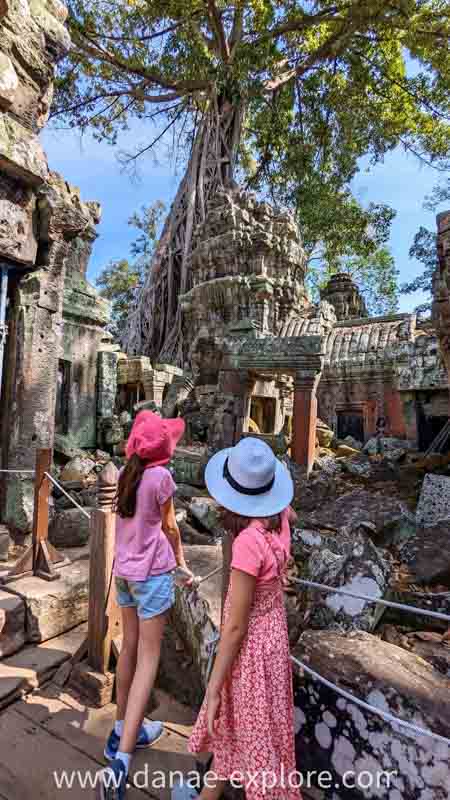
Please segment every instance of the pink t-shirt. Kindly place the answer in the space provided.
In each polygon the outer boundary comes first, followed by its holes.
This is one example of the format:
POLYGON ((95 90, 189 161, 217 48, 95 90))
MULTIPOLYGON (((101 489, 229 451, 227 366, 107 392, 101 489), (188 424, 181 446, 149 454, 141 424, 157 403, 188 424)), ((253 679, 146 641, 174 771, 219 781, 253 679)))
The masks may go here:
POLYGON ((165 467, 159 466, 144 471, 137 493, 136 511, 133 517, 124 518, 117 515, 115 545, 115 576, 130 580, 142 581, 153 575, 159 575, 170 571, 177 566, 172 548, 162 529, 161 518, 161 506, 176 492, 176 486, 170 473, 165 467))
POLYGON ((290 512, 287 508, 281 514, 281 532, 267 532, 263 520, 254 519, 249 526, 238 535, 233 543, 231 567, 256 577, 258 583, 264 583, 274 580, 286 565, 290 557, 291 541, 289 518, 290 512))

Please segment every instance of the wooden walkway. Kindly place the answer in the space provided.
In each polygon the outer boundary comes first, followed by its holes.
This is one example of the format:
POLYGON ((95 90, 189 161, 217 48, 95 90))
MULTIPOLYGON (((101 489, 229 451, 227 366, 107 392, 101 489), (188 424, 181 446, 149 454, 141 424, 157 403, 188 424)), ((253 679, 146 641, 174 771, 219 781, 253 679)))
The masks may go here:
MULTIPOLYGON (((44 689, 38 690, 6 708, 0 715, 0 800, 84 800, 94 796, 93 788, 82 788, 77 778, 77 770, 83 779, 88 773, 93 776, 104 765, 103 748, 114 721, 115 705, 108 705, 101 709, 88 708, 73 695, 51 683, 44 689), (74 786, 57 788, 55 772, 59 777, 64 769, 68 776, 75 775, 74 786)), ((150 785, 155 771, 167 773, 177 770, 187 773, 195 768, 195 758, 187 752, 187 741, 194 718, 191 710, 177 703, 161 692, 157 692, 159 707, 149 716, 163 721, 165 726, 163 736, 151 749, 137 753, 133 761, 133 773, 139 772, 143 780, 148 773, 150 785)), ((126 800, 143 800, 149 798, 170 799, 170 791, 152 787, 139 789, 131 788, 126 800)))
MULTIPOLYGON (((104 766, 103 747, 114 722, 115 706, 111 704, 100 709, 85 706, 72 694, 51 683, 10 705, 0 713, 0 800, 88 800, 96 795, 89 782, 84 789, 77 779, 78 773, 83 779, 88 775, 93 776, 104 766), (71 789, 65 784, 58 789, 55 774, 60 778, 63 771, 69 776, 76 776, 71 789)), ((149 785, 156 774, 180 771, 184 774, 196 769, 195 759, 187 750, 187 742, 194 720, 194 712, 157 690, 156 694, 159 705, 149 717, 164 721, 164 733, 158 742, 150 749, 136 753, 133 763, 133 775, 140 774, 137 783, 141 787, 140 777, 149 775, 149 785)), ((127 794, 127 800, 170 800, 170 789, 148 788, 131 788, 127 794)), ((303 800, 325 800, 322 792, 312 789, 302 792, 303 800)))

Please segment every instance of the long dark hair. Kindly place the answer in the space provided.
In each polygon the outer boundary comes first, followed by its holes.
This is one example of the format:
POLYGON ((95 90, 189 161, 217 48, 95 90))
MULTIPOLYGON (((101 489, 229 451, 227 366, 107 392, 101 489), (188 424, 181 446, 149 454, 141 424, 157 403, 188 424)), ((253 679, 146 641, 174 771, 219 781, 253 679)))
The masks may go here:
MULTIPOLYGON (((230 533, 234 538, 251 524, 252 518, 235 513, 222 508, 221 522, 226 531, 230 533)), ((280 534, 282 525, 281 514, 276 514, 271 516, 264 518, 265 528, 267 532, 280 534)), ((297 521, 297 514, 290 506, 288 509, 288 520, 291 525, 297 521)))
POLYGON ((137 496, 137 491, 145 469, 146 463, 135 454, 131 456, 119 477, 117 493, 115 504, 115 509, 118 515, 126 518, 134 516, 136 510, 137 496))
MULTIPOLYGON (((222 520, 223 526, 234 538, 251 524, 252 518, 248 517, 223 509, 222 520)), ((280 514, 277 514, 264 519, 265 527, 268 532, 280 533, 281 529, 281 518, 280 514)))

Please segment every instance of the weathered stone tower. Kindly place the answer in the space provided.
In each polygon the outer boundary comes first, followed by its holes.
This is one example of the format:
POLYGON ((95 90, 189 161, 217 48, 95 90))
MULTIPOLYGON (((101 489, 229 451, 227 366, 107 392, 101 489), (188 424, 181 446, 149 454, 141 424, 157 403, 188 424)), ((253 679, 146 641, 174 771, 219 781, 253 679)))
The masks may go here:
POLYGON ((289 214, 275 209, 269 204, 257 201, 254 196, 240 189, 228 189, 217 194, 209 206, 205 221, 196 231, 190 265, 194 287, 180 299, 184 315, 184 332, 191 362, 196 370, 198 382, 211 384, 217 380, 224 338, 231 327, 248 322, 261 333, 277 335, 293 309, 301 310, 309 305, 304 285, 306 261, 297 226, 289 214))
POLYGON ((334 307, 337 320, 340 321, 350 319, 360 319, 368 316, 368 314, 365 302, 358 288, 353 281, 350 275, 346 273, 337 273, 331 277, 327 284, 321 291, 321 299, 328 302, 334 307))

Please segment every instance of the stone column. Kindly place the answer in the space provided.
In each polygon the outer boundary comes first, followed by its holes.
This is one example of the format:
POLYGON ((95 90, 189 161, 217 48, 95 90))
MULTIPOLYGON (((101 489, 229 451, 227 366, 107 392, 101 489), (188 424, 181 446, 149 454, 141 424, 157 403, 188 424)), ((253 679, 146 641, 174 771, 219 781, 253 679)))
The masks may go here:
POLYGON ((300 370, 295 373, 294 380, 294 396, 293 429, 291 452, 293 460, 299 465, 305 468, 308 476, 312 468, 315 458, 317 411, 317 388, 321 374, 300 370))

